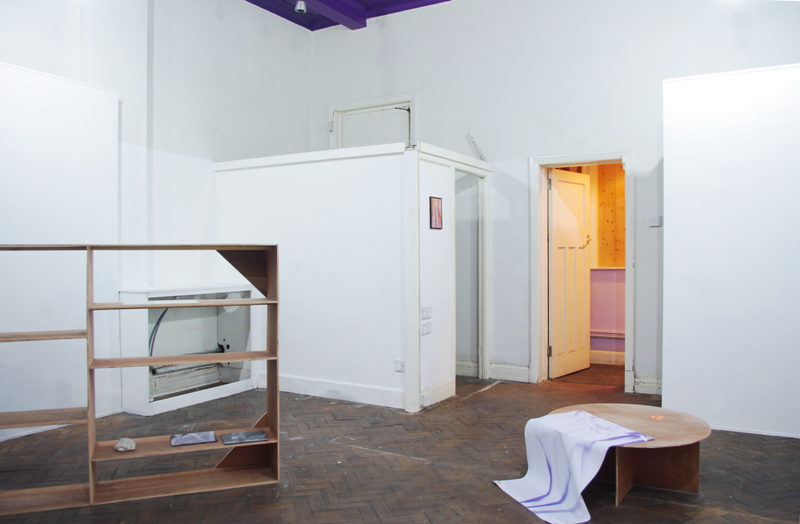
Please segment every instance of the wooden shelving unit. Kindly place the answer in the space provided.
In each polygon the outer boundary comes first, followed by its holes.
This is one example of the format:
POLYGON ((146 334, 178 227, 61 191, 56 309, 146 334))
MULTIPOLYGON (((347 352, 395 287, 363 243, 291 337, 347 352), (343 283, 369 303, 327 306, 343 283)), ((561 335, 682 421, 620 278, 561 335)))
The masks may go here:
POLYGON ((18 342, 86 338, 88 405, 84 407, 4 413, 0 413, 0 428, 30 427, 67 424, 86 424, 89 461, 89 483, 0 492, 0 516, 177 495, 278 483, 279 474, 278 295, 278 246, 260 245, 20 245, 16 246, 0 246, 0 251, 85 251, 87 256, 87 326, 86 330, 50 331, 0 334, 0 342, 18 342), (135 452, 118 452, 113 449, 117 441, 97 441, 95 430, 95 370, 126 367, 238 362, 264 360, 267 364, 267 412, 250 428, 216 430, 218 442, 172 448, 169 435, 137 438, 135 452), (266 348, 260 351, 133 358, 95 358, 94 311, 162 308, 237 306, 267 306, 267 327, 266 348), (243 275, 266 298, 246 299, 181 301, 154 301, 144 304, 94 303, 94 252, 104 250, 215 250, 243 275), (144 457, 219 450, 230 450, 213 469, 130 478, 101 482, 97 482, 97 464, 106 461, 131 460, 144 457), (253 428, 264 429, 270 440, 266 442, 224 445, 221 440, 222 434, 249 430, 253 428))

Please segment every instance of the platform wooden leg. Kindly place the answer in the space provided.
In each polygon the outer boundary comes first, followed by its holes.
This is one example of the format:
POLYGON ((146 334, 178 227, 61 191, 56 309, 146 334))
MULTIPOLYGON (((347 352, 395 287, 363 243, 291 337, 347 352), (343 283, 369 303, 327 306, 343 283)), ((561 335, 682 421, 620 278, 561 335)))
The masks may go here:
POLYGON ((699 472, 700 442, 683 446, 665 448, 643 449, 632 448, 626 451, 633 452, 635 467, 635 474, 634 483, 638 485, 672 490, 693 493, 699 493, 699 472))
POLYGON ((634 458, 634 454, 630 453, 632 449, 616 447, 616 481, 616 506, 619 506, 621 502, 630 490, 634 484, 635 473, 634 458))

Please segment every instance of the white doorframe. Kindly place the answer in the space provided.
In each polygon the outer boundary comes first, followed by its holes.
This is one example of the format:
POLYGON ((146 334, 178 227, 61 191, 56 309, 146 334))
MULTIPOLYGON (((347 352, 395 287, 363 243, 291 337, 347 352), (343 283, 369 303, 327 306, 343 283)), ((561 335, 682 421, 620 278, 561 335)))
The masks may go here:
POLYGON ((530 351, 530 382, 534 384, 548 379, 548 359, 547 355, 549 311, 548 296, 548 214, 547 175, 549 169, 578 165, 622 163, 625 171, 626 236, 625 279, 625 392, 634 392, 634 324, 635 240, 633 156, 633 151, 613 151, 583 154, 530 157, 530 201, 531 205, 530 220, 531 241, 530 246, 530 272, 532 284, 530 299, 531 328, 530 351), (538 201, 538 209, 534 210, 533 205, 538 201))
MULTIPOLYGON (((479 337, 478 358, 479 378, 488 378, 491 359, 492 341, 491 333, 492 309, 491 291, 492 287, 491 254, 491 174, 493 166, 487 162, 425 143, 419 142, 414 144, 410 150, 418 153, 413 160, 409 158, 409 168, 416 171, 414 178, 418 193, 419 160, 449 167, 454 170, 476 176, 480 179, 479 190, 479 215, 480 219, 479 230, 479 337)), ((411 412, 420 411, 419 367, 414 368, 409 366, 410 355, 406 355, 406 379, 405 410, 411 412)), ((416 232, 417 282, 419 271, 419 228, 417 207, 416 223, 416 232)), ((415 319, 419 319, 420 308, 418 288, 414 293, 416 297, 415 319)), ((418 363, 419 351, 419 329, 417 325, 416 338, 416 354, 418 363)), ((455 304, 455 285, 453 291, 453 300, 455 304)), ((453 365, 454 371, 456 366, 454 354, 453 365)))
POLYGON ((490 377, 491 351, 492 347, 491 334, 492 309, 491 304, 492 275, 491 268, 491 177, 492 165, 487 162, 421 142, 414 145, 420 153, 420 159, 430 162, 450 167, 457 171, 476 176, 480 179, 479 188, 479 224, 478 269, 479 330, 478 337, 478 378, 486 379, 490 377))

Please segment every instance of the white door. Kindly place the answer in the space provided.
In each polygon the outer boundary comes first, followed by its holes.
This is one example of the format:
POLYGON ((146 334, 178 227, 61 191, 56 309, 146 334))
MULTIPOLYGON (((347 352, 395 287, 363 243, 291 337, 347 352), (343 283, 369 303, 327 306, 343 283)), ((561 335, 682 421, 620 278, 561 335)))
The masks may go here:
POLYGON ((588 247, 590 240, 590 175, 553 169, 550 173, 551 184, 549 194, 549 331, 549 378, 555 378, 588 368, 590 364, 590 318, 589 314, 590 298, 590 251, 588 247))

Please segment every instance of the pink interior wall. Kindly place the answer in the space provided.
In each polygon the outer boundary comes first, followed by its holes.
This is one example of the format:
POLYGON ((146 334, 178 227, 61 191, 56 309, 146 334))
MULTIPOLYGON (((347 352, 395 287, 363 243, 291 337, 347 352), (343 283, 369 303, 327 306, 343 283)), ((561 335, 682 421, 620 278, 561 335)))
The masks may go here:
MULTIPOLYGON (((615 269, 613 270, 591 270, 591 284, 590 326, 591 332, 600 331, 612 331, 624 333, 625 327, 625 269, 615 269)), ((595 350, 616 351, 624 351, 624 338, 615 339, 591 337, 591 349, 595 350)))

